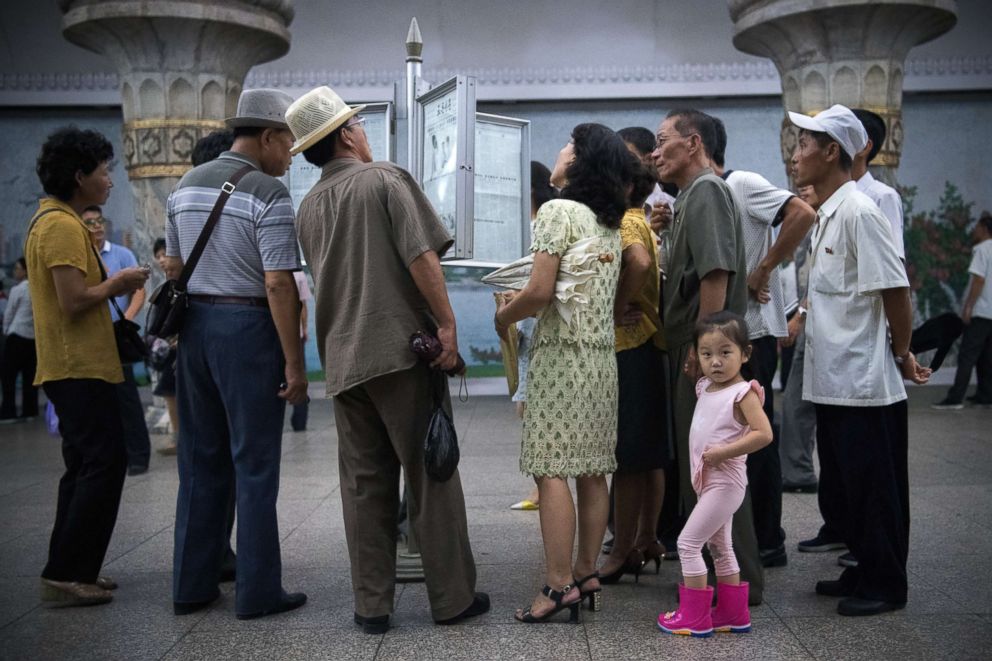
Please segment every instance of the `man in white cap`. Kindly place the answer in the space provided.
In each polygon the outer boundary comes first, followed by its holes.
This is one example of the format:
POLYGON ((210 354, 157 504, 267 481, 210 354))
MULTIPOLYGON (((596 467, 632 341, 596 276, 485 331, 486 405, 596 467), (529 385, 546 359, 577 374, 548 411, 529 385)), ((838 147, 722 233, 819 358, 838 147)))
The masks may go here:
POLYGON ((789 112, 790 120, 800 129, 798 143, 791 161, 797 186, 812 185, 820 201, 811 245, 803 398, 815 403, 817 421, 817 448, 821 467, 819 502, 826 530, 838 535, 859 560, 859 566, 846 568, 838 580, 817 582, 816 593, 840 598, 838 613, 851 616, 871 615, 902 608, 907 601, 907 562, 909 539, 908 436, 906 395, 903 378, 921 384, 928 381, 930 370, 919 366, 909 349, 912 326, 912 313, 907 276, 895 245, 889 223, 873 201, 859 191, 851 176, 852 158, 868 144, 864 126, 848 108, 837 104, 813 117, 789 112))
POLYGON ((222 190, 231 193, 188 283, 190 304, 177 348, 177 394, 179 417, 178 467, 180 480, 175 530, 173 596, 175 613, 182 616, 205 608, 219 596, 218 583, 227 545, 227 504, 236 477, 237 522, 236 615, 241 620, 292 610, 306 603, 306 595, 282 590, 280 548, 276 509, 285 405, 305 402, 307 385, 299 334, 299 299, 293 273, 300 268, 292 204, 287 189, 275 178, 284 174, 291 161, 292 136, 283 116, 293 99, 283 91, 260 89, 242 92, 236 114, 225 123, 234 130, 232 149, 186 173, 167 202, 166 254, 171 260, 168 271, 177 273, 188 259, 222 190))
POLYGON ((349 108, 331 88, 319 87, 302 96, 287 110, 287 121, 297 139, 292 149, 323 170, 322 177, 300 204, 297 223, 301 246, 314 278, 316 332, 319 351, 326 371, 327 394, 333 397, 339 447, 339 467, 345 529, 351 562, 356 621, 368 634, 386 632, 394 603, 396 538, 400 467, 404 470, 410 517, 422 554, 425 579, 434 621, 447 625, 488 611, 489 596, 475 592, 476 572, 467 530, 463 495, 458 472, 445 482, 430 481, 425 473, 423 444, 433 409, 433 389, 439 387, 444 408, 450 413, 447 379, 418 360, 408 344, 415 331, 435 331, 443 350, 430 366, 447 371, 455 367, 457 356, 456 327, 439 260, 453 242, 426 197, 406 171, 388 162, 374 162, 358 107, 349 108))

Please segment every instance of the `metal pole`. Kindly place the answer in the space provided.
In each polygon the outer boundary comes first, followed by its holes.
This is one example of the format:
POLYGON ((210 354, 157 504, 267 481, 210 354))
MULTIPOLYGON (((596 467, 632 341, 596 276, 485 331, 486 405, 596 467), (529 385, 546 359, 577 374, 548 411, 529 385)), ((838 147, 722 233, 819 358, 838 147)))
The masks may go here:
POLYGON ((417 143, 416 138, 419 127, 418 122, 416 97, 417 85, 417 80, 421 75, 423 41, 417 20, 414 16, 411 21, 406 41, 406 94, 407 116, 407 168, 416 178, 417 156, 417 143))
MULTIPOLYGON (((421 73, 423 41, 415 16, 411 22, 406 41, 406 79, 407 157, 407 170, 417 178, 417 137, 419 130, 416 99, 417 93, 417 81, 421 73)), ((422 560, 410 514, 409 501, 409 488, 405 486, 404 491, 407 504, 407 538, 405 548, 401 543, 397 550, 396 582, 420 582, 424 580, 422 560)))

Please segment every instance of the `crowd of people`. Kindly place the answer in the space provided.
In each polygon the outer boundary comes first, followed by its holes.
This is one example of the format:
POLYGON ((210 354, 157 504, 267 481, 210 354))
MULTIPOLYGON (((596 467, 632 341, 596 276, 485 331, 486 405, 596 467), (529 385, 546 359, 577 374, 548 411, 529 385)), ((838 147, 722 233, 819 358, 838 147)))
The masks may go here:
MULTIPOLYGON (((911 352, 912 316, 898 195, 866 172, 884 139, 884 123, 872 113, 834 106, 813 117, 789 113, 800 137, 790 163, 797 194, 777 188, 759 174, 726 167, 728 134, 720 119, 694 109, 672 110, 656 130, 578 124, 552 167, 532 166, 532 271, 525 287, 500 297, 493 330, 505 339, 513 326, 522 342, 518 403, 522 422, 520 470, 535 480, 536 491, 515 507, 539 510, 545 555, 544 586, 515 618, 530 624, 604 607, 604 588, 667 558, 681 561, 678 606, 657 616, 662 632, 696 636, 750 631, 749 607, 763 600, 764 570, 788 564, 782 517, 782 491, 817 492, 824 527, 800 552, 848 551, 840 578, 817 582, 816 593, 837 598, 841 615, 872 615, 906 606, 909 520, 906 381, 926 384, 931 372, 911 352), (794 344, 782 408, 777 416, 772 400, 781 347, 794 344), (782 265, 796 260, 800 277, 792 292, 782 281, 782 265), (565 277, 579 296, 560 306, 556 288, 565 277)), ((280 90, 243 91, 228 130, 201 140, 191 169, 168 196, 165 238, 154 245, 155 260, 167 278, 186 283, 188 306, 178 335, 150 339, 159 395, 169 403, 179 475, 173 558, 173 608, 177 617, 198 612, 218 600, 220 582, 234 579, 236 617, 250 619, 300 608, 308 596, 284 588, 276 511, 285 405, 294 405, 293 429, 305 428, 309 386, 305 366, 307 284, 300 253, 313 278, 315 336, 337 429, 340 486, 357 625, 369 634, 387 631, 393 607, 401 471, 410 525, 418 538, 432 618, 443 626, 488 612, 490 597, 478 590, 459 472, 443 482, 427 476, 423 444, 436 405, 452 415, 444 375, 459 366, 456 323, 440 261, 453 242, 414 177, 391 162, 374 162, 360 112, 326 86, 294 99, 280 90), (323 173, 295 211, 281 177, 297 153, 323 173), (419 330, 435 336, 441 349, 429 363, 410 350, 410 336, 419 330)), ((37 384, 58 413, 65 466, 41 593, 45 604, 75 606, 109 602, 117 583, 100 573, 126 477, 147 470, 150 447, 132 367, 119 356, 120 322, 138 316, 151 268, 111 241, 101 207, 110 195, 111 144, 99 133, 68 127, 49 136, 36 166, 45 193, 31 222, 4 324, 6 339, 3 418, 17 417, 7 372, 22 375, 22 417, 37 415, 37 384)), ((990 255, 992 220, 982 218, 966 311, 967 368, 981 360, 979 398, 988 396, 990 255)), ((957 383, 946 401, 960 401, 964 393, 957 383)))

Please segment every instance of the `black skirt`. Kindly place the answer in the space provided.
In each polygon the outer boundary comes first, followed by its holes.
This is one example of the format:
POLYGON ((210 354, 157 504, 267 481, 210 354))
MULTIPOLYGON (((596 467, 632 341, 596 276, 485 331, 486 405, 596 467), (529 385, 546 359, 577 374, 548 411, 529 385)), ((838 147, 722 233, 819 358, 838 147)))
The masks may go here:
POLYGON ((666 377, 661 351, 650 340, 635 348, 616 353, 618 372, 618 433, 616 451, 617 473, 635 473, 664 468, 668 462, 668 431, 666 393, 666 377))

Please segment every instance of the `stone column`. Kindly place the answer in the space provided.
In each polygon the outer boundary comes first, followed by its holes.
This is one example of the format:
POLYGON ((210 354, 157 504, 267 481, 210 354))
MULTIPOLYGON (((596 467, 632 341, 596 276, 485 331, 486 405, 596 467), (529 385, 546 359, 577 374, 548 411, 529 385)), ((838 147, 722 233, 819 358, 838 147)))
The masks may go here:
MULTIPOLYGON (((871 168, 875 176, 894 185, 903 141, 901 110, 905 58, 912 47, 934 39, 952 28, 956 21, 956 2, 949 0, 727 0, 735 31, 733 43, 740 51, 769 58, 775 63, 781 77, 784 110, 814 114, 836 103, 870 110, 883 117, 887 128, 887 137, 871 168)), ((785 115, 782 126, 781 148, 786 170, 799 133, 785 115)))
POLYGON ((180 177, 190 168, 190 156, 196 140, 223 125, 223 119, 233 114, 248 70, 256 64, 278 58, 288 51, 290 40, 288 26, 294 16, 290 0, 178 0, 151 2, 140 0, 58 0, 63 16, 63 36, 74 44, 108 56, 118 68, 124 120, 123 133, 124 153, 118 156, 127 171, 133 193, 136 218, 134 244, 140 261, 150 260, 151 242, 164 235, 166 198, 180 177))

